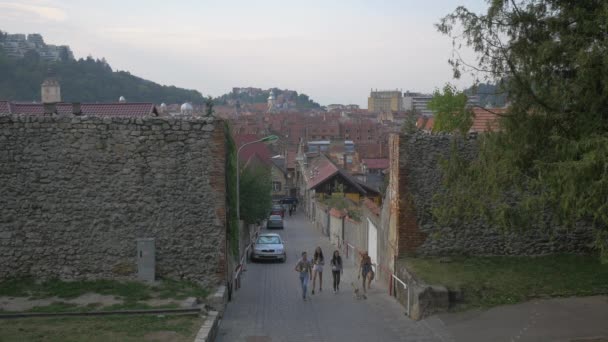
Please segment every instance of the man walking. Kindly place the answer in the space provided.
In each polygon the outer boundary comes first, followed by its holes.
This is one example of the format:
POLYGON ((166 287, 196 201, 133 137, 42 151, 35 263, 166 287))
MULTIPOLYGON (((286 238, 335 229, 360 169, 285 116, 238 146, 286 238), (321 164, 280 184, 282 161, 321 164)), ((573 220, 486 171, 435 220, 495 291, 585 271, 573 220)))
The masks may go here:
POLYGON ((310 262, 307 258, 307 253, 304 251, 301 258, 296 265, 295 271, 298 272, 302 290, 302 297, 305 302, 307 299, 307 288, 308 282, 311 277, 312 273, 312 266, 310 262))

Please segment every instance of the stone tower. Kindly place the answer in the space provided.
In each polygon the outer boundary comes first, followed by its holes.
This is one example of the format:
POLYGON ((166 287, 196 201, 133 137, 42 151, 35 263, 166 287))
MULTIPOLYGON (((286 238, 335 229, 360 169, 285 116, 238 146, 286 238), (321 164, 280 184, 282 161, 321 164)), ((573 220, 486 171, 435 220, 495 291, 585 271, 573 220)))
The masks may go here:
POLYGON ((50 70, 47 77, 43 82, 41 86, 41 97, 42 103, 57 103, 61 102, 61 98, 60 87, 59 83, 57 79, 50 70))

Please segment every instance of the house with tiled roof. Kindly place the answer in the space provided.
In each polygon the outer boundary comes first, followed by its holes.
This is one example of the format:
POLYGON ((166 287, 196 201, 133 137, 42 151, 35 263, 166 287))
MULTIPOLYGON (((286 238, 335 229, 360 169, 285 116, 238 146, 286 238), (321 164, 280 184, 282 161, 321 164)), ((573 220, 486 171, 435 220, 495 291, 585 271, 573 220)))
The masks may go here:
POLYGON ((273 199, 280 199, 285 197, 289 195, 289 189, 286 165, 285 166, 286 161, 283 156, 278 155, 271 158, 271 172, 272 194, 273 199))
MULTIPOLYGON (((508 108, 492 108, 472 107, 473 117, 473 122, 471 128, 469 129, 469 133, 482 133, 499 130, 499 118, 502 116, 507 114, 508 108)), ((417 128, 428 133, 432 132, 434 124, 434 117, 422 117, 417 120, 417 128)))
POLYGON ((380 193, 376 190, 359 181, 346 171, 335 164, 325 155, 321 154, 309 161, 303 175, 307 191, 313 191, 316 196, 330 196, 335 193, 343 193, 345 197, 358 204, 363 198, 370 198, 376 201, 379 200, 380 193))

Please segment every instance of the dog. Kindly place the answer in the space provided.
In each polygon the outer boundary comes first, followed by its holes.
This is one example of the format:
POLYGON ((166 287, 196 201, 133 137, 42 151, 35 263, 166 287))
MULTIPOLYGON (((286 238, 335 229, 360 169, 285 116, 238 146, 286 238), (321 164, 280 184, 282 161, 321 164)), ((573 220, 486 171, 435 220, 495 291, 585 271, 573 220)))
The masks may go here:
POLYGON ((353 295, 355 299, 359 300, 363 299, 367 299, 366 295, 361 293, 360 289, 356 286, 354 282, 351 282, 351 286, 353 287, 353 295))

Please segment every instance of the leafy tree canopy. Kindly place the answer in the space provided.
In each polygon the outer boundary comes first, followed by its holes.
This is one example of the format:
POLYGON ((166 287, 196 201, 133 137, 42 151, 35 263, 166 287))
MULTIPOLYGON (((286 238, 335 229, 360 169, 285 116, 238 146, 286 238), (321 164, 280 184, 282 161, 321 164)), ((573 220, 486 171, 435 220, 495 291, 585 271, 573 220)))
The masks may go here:
POLYGON ((443 92, 438 89, 434 92, 433 97, 428 104, 428 108, 434 111, 436 121, 433 127, 433 131, 445 131, 449 132, 458 131, 463 135, 467 133, 471 127, 473 122, 473 113, 467 106, 467 97, 463 92, 459 92, 453 85, 447 84, 444 87, 443 92))
POLYGON ((64 59, 57 62, 46 62, 34 51, 29 51, 23 58, 15 59, 7 57, 0 47, 0 99, 19 101, 40 101, 40 85, 47 76, 50 67, 61 84, 62 101, 71 102, 116 102, 120 96, 124 96, 129 102, 176 103, 191 102, 200 104, 204 103, 204 99, 200 92, 193 90, 188 90, 171 86, 164 86, 138 77, 124 71, 113 71, 105 59, 94 59, 90 56, 85 59, 73 60, 64 59))
POLYGON ((269 213, 272 204, 271 189, 271 173, 270 168, 260 165, 252 165, 241 169, 240 182, 240 215, 242 220, 249 223, 254 223, 266 219, 269 213))
POLYGON ((464 7, 459 7, 436 24, 439 31, 453 38, 455 50, 451 63, 456 77, 469 72, 483 77, 485 81, 502 84, 509 96, 510 104, 508 115, 500 120, 501 131, 481 137, 479 158, 469 163, 454 159, 448 162, 446 181, 449 190, 438 201, 445 210, 438 210, 438 216, 448 220, 473 217, 481 215, 505 227, 525 227, 543 221, 544 213, 551 212, 557 223, 568 226, 580 221, 595 225, 598 233, 597 243, 607 262, 608 256, 606 227, 608 223, 608 53, 608 39, 608 2, 603 0, 576 1, 556 0, 491 0, 485 13, 477 14, 464 7), (476 61, 466 61, 461 58, 458 50, 464 44, 478 53, 476 61))

